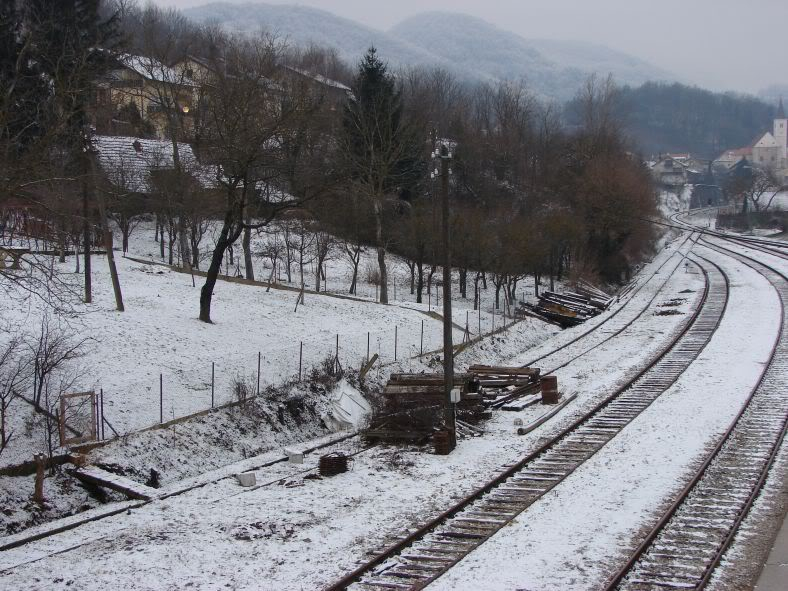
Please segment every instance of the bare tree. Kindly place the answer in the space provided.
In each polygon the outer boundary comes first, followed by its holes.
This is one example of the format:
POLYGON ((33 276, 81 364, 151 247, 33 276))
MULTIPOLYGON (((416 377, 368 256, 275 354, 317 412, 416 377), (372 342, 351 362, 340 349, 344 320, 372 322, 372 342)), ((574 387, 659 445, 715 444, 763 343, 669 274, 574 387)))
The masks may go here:
POLYGON ((0 351, 0 455, 13 438, 13 431, 7 429, 10 406, 16 394, 25 384, 29 377, 29 364, 22 354, 23 342, 19 335, 14 335, 0 351))
POLYGON ((32 395, 31 402, 40 411, 48 411, 46 404, 52 401, 47 399, 57 380, 62 380, 70 363, 83 355, 83 349, 89 338, 78 338, 67 332, 53 320, 49 313, 44 312, 35 338, 28 340, 27 344, 30 356, 32 387, 32 395))
MULTIPOLYGON (((278 75, 277 63, 282 50, 281 44, 275 39, 265 37, 252 41, 237 40, 226 47, 224 69, 220 68, 215 86, 211 90, 208 103, 209 115, 204 140, 205 150, 217 165, 217 179, 225 194, 223 219, 200 298, 200 320, 211 323, 211 302, 221 264, 225 254, 245 230, 253 230, 267 226, 284 211, 298 208, 318 194, 323 180, 313 174, 304 176, 317 181, 316 185, 300 185, 293 195, 282 191, 260 192, 282 177, 282 169, 290 154, 312 154, 306 147, 306 142, 317 142, 321 139, 307 133, 305 127, 314 108, 310 96, 296 86, 290 86, 283 80, 275 80, 278 75), (298 144, 300 149, 286 149, 287 144, 298 144), (254 206, 255 214, 253 221, 249 211, 254 206)), ((292 170, 299 169, 295 156, 287 165, 292 170)))
POLYGON ((314 236, 313 240, 315 251, 314 259, 315 265, 315 291, 320 293, 321 285, 321 278, 325 280, 324 269, 324 265, 327 260, 331 258, 337 243, 333 235, 316 225, 313 232, 314 236))

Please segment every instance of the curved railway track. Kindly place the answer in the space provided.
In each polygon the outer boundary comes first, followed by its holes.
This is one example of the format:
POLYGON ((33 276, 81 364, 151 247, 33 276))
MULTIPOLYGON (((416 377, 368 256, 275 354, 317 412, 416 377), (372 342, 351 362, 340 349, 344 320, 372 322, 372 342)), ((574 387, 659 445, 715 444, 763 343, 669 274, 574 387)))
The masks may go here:
POLYGON ((542 373, 546 375, 562 368, 623 332, 645 313, 661 293, 679 266, 682 260, 686 259, 687 253, 682 253, 681 250, 687 242, 694 244, 692 232, 675 252, 663 262, 648 279, 631 291, 629 300, 623 305, 610 314, 601 322, 597 323, 569 341, 554 349, 524 364, 524 367, 532 367, 537 363, 553 356, 593 334, 599 334, 599 329, 607 324, 607 329, 620 319, 620 314, 639 292, 666 267, 673 257, 679 255, 679 260, 658 288, 655 293, 635 316, 612 329, 609 335, 605 338, 560 364, 549 369, 545 369, 542 373))
POLYGON ((343 589, 390 590, 419 590, 435 580, 563 480, 598 451, 674 383, 703 349, 717 328, 727 305, 729 290, 728 278, 721 269, 709 261, 698 258, 695 262, 700 266, 706 279, 706 286, 700 303, 691 319, 651 363, 630 381, 552 439, 444 512, 412 532, 327 588, 331 591, 343 589))
POLYGON ((702 589, 708 583, 761 490, 783 442, 788 428, 788 303, 788 276, 766 263, 716 244, 705 242, 709 248, 731 257, 756 270, 774 286, 780 299, 782 313, 778 338, 772 351, 771 359, 741 410, 723 437, 682 492, 626 563, 605 586, 606 591, 617 589, 633 590, 656 589, 702 589))
MULTIPOLYGON (((632 300, 632 298, 660 273, 674 257, 679 256, 681 261, 687 256, 681 250, 688 242, 692 241, 693 235, 689 234, 675 252, 662 263, 651 276, 631 291, 630 297, 625 304, 614 311, 606 318, 570 341, 543 355, 540 359, 548 357, 585 338, 595 330, 619 315, 632 300)), ((52 529, 52 531, 24 536, 16 536, 13 541, 4 543, 0 537, 0 552, 27 544, 27 543, 54 536, 60 533, 80 527, 83 523, 78 521, 74 523, 52 529)), ((658 289, 656 293, 649 301, 638 315, 638 318, 647 309, 660 293, 679 263, 677 263, 667 278, 658 289)), ((235 496, 248 493, 267 485, 263 484, 240 491, 230 496, 235 496)), ((89 521, 97 521, 113 516, 117 512, 113 511, 95 518, 89 521)), ((366 446, 350 455, 359 455, 377 446, 366 446)), ((598 343, 583 352, 583 355, 603 343, 598 343)), ((151 501, 143 501, 138 505, 141 507, 146 505, 151 501)), ((309 468, 297 473, 308 472, 315 468, 309 468)), ((354 440, 358 435, 348 438, 348 440, 354 440)), ((323 445, 315 449, 323 449, 323 445)), ((287 461, 283 457, 280 462, 287 461)), ((620 329, 616 334, 621 333, 620 329)), ((326 444, 332 446, 336 444, 326 444)), ((129 510, 138 508, 134 507, 129 510)))

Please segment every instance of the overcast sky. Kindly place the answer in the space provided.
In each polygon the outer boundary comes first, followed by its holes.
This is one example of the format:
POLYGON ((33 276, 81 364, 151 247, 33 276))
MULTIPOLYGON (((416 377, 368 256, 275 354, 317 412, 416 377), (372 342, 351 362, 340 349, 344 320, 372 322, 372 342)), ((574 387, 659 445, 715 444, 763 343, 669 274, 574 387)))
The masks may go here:
MULTIPOLYGON (((377 28, 386 29, 408 16, 428 10, 442 10, 462 12, 483 18, 502 28, 533 38, 574 39, 599 43, 636 55, 675 74, 686 81, 710 88, 755 92, 771 84, 788 84, 788 0, 406 0, 301 0, 298 4, 317 7, 377 28)), ((206 4, 208 0, 156 0, 157 4, 183 7, 206 4)), ((268 0, 269 4, 292 4, 296 2, 268 0)))

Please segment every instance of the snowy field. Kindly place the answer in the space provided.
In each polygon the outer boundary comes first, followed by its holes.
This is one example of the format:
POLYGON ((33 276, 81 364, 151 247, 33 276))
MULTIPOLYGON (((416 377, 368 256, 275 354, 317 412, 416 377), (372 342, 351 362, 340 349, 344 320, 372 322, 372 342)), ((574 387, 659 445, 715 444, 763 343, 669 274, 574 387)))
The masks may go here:
MULTIPOLYGON (((75 304, 73 312, 52 319, 76 340, 87 338, 76 363, 80 376, 72 390, 104 390, 106 418, 122 434, 160 422, 160 377, 163 385, 163 419, 167 421, 210 408, 212 364, 215 374, 214 401, 217 405, 233 401, 232 384, 238 377, 256 384, 259 354, 261 390, 298 376, 300 364, 303 374, 337 352, 343 367, 358 369, 368 355, 379 354, 380 365, 403 361, 399 366, 406 370, 423 367, 417 355, 442 348, 442 317, 435 313, 435 298, 418 305, 409 292, 405 263, 391 256, 392 275, 399 283, 398 297, 388 307, 374 302, 375 286, 361 281, 359 291, 370 296, 355 298, 309 293, 295 311, 297 292, 218 281, 212 307, 213 326, 197 321, 201 277, 195 277, 196 288, 190 276, 157 264, 148 264, 116 256, 126 311, 116 312, 105 256, 93 258, 93 305, 75 304)), ((454 298, 454 343, 462 342, 466 320, 471 338, 503 326, 501 311, 493 311, 493 285, 482 291, 482 309, 471 314, 474 301, 454 298)), ((33 333, 40 324, 44 306, 34 297, 21 302, 10 297, 0 300, 0 317, 13 328, 10 332, 33 333)), ((10 418, 18 436, 0 458, 2 465, 27 460, 41 444, 25 436, 24 423, 30 411, 18 400, 11 407, 10 418)), ((152 258, 157 252, 152 229, 142 226, 133 234, 129 256, 152 258)), ((56 265, 56 271, 79 292, 82 275, 75 274, 73 255, 66 263, 56 265)), ((349 265, 337 257, 328 267, 329 287, 333 278, 349 285, 349 265)), ((527 319, 518 332, 543 337, 556 330, 541 330, 541 323, 527 319)), ((305 277, 314 278, 310 268, 305 277)))
MULTIPOLYGON (((514 436, 513 418, 529 422, 545 411, 536 406, 520 413, 499 413, 486 427, 485 437, 461 441, 457 451, 448 457, 380 447, 357 455, 352 472, 338 478, 318 481, 302 478, 314 465, 314 457, 304 466, 284 466, 258 471, 258 482, 272 483, 245 494, 229 479, 90 525, 23 549, 3 552, 0 569, 20 565, 8 573, 10 583, 33 589, 46 581, 36 574, 42 563, 20 564, 68 547, 77 547, 65 554, 45 558, 45 564, 59 573, 61 587, 80 576, 80 563, 90 555, 92 581, 84 588, 97 589, 110 580, 132 589, 155 589, 186 586, 209 590, 227 584, 236 589, 313 589, 327 583, 352 566, 353 561, 415 521, 423 521, 538 445, 542 438, 554 433, 635 371, 664 339, 679 329, 702 286, 701 276, 677 264, 663 291, 656 294, 662 282, 647 279, 669 252, 646 267, 640 305, 657 295, 643 320, 610 340, 608 345, 578 359, 557 374, 564 393, 578 393, 578 400, 543 427, 525 437, 514 436), (656 315, 660 304, 679 298, 685 299, 677 315, 656 315), (144 565, 145 578, 138 576, 144 565)), ((347 451, 357 451, 352 441, 344 446, 347 451)), ((510 359, 523 352, 511 351, 510 359)))

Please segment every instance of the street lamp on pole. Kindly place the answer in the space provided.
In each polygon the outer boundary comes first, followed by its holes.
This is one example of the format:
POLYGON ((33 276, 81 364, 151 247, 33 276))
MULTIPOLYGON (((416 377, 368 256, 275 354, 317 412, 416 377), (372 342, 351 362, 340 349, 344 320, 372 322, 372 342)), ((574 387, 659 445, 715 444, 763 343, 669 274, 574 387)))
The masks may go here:
POLYGON ((441 179, 442 239, 442 244, 444 252, 443 272, 443 352, 445 408, 445 422, 449 433, 451 449, 456 445, 456 430, 454 406, 452 399, 452 390, 454 386, 454 374, 452 332, 451 272, 451 247, 450 224, 449 191, 449 178, 452 172, 450 166, 453 155, 445 143, 441 143, 432 154, 434 159, 439 159, 441 164, 440 173, 436 169, 431 175, 432 179, 439 175, 441 179))

